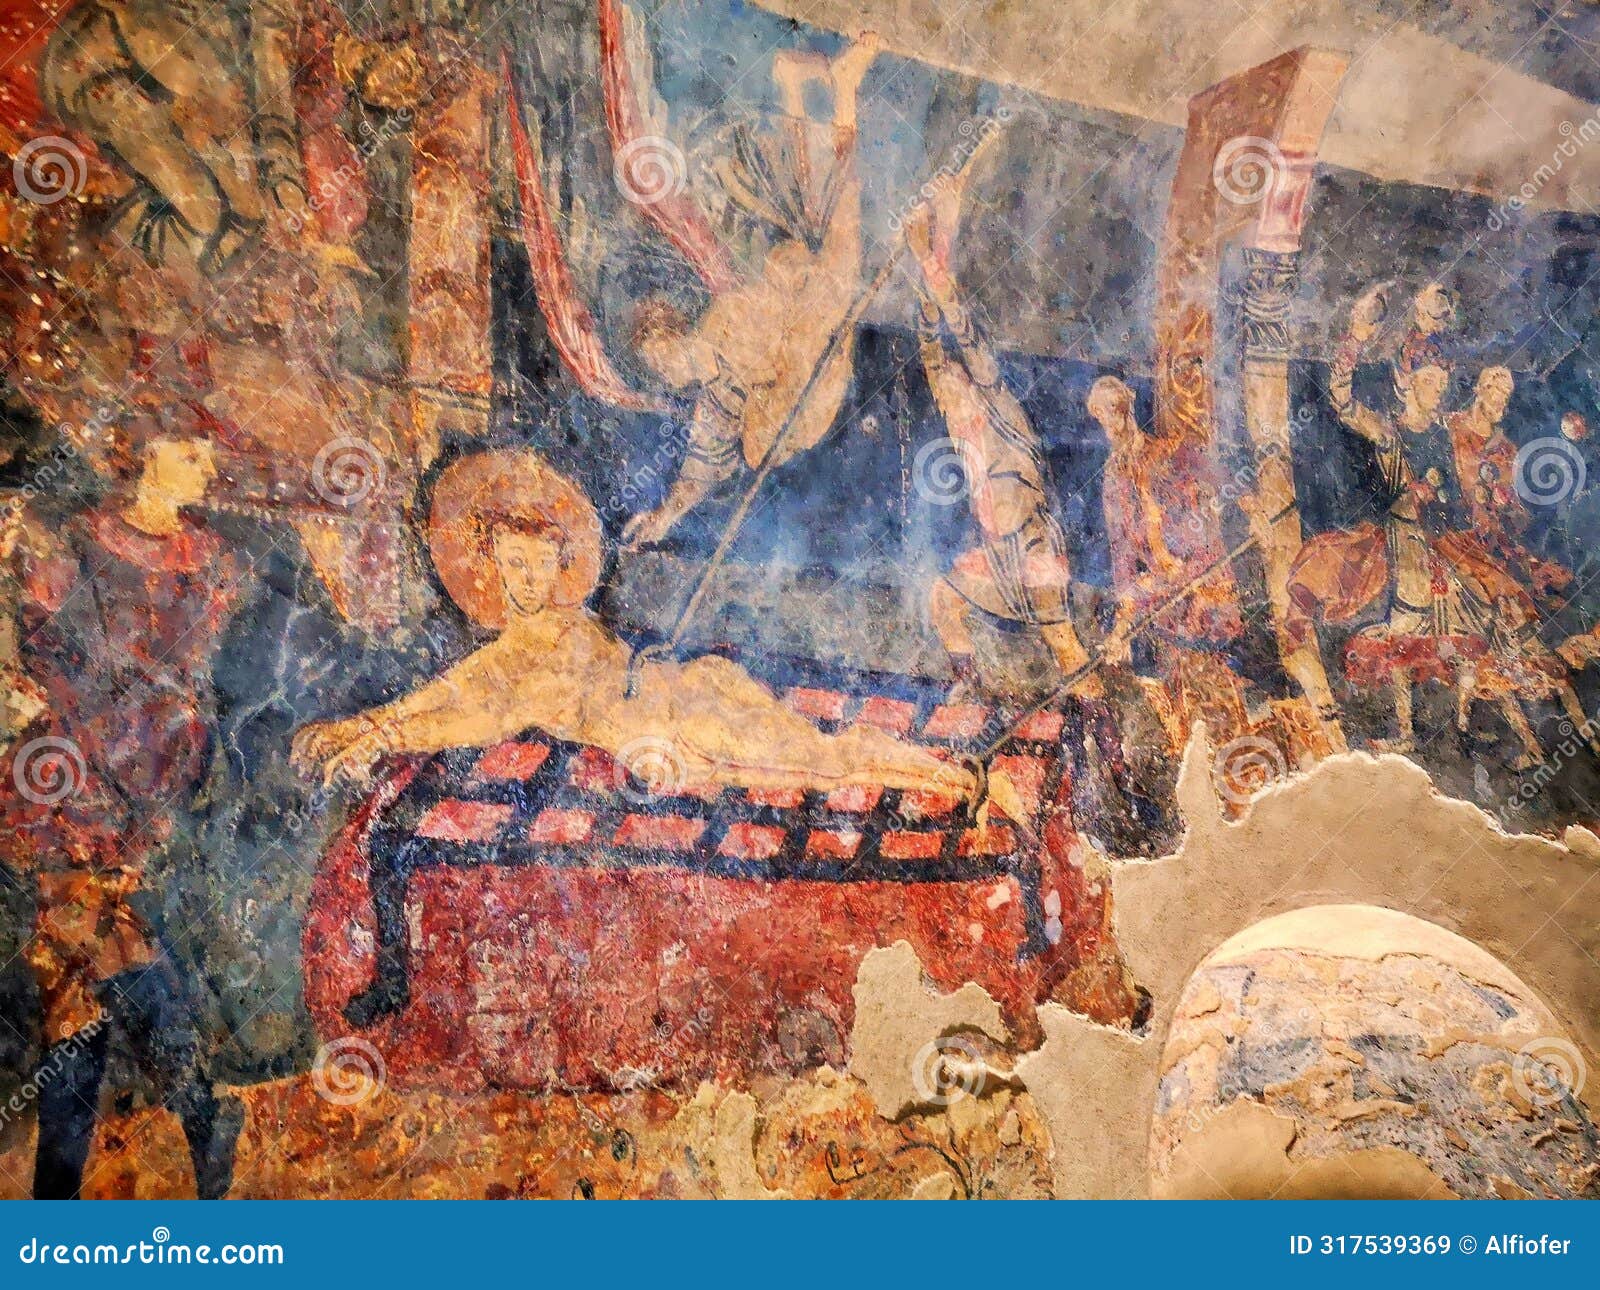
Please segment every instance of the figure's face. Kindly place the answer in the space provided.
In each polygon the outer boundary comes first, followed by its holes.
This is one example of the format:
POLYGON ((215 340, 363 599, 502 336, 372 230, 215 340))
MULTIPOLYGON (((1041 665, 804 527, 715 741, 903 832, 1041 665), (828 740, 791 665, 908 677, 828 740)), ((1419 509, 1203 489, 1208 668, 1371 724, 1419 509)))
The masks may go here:
POLYGON ((496 531, 493 541, 494 558, 510 614, 537 614, 551 603, 561 571, 561 546, 546 535, 524 533, 503 528, 496 531))
POLYGON ((1481 408, 1490 420, 1498 421, 1505 415, 1513 392, 1514 382, 1510 375, 1503 372, 1493 372, 1480 381, 1477 392, 1477 398, 1481 408))
POLYGON ((1419 413, 1430 415, 1436 412, 1441 403, 1448 384, 1448 375, 1441 367, 1425 366, 1413 373, 1410 385, 1410 397, 1419 413))
POLYGON ((1086 406, 1089 413, 1112 437, 1118 436, 1125 426, 1132 406, 1132 394, 1126 387, 1115 386, 1101 388, 1090 393, 1086 406))
POLYGON ((664 328, 650 331, 638 339, 638 352, 651 370, 672 388, 680 389, 694 383, 698 378, 691 348, 686 338, 680 334, 664 328))
POLYGON ((157 439, 146 448, 144 471, 146 485, 151 487, 177 507, 190 507, 202 502, 216 473, 211 445, 203 441, 157 439))
POLYGON ((1437 284, 1430 284, 1417 297, 1415 309, 1416 323, 1421 331, 1430 334, 1443 330, 1454 318, 1454 302, 1448 291, 1437 284))

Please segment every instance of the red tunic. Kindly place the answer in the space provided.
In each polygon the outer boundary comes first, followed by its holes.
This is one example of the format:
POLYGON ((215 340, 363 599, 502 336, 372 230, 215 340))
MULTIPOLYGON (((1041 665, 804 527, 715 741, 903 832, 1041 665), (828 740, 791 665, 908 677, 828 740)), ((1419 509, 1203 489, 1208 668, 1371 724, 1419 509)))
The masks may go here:
POLYGON ((53 1040, 71 1033, 98 1014, 93 985, 152 958, 151 935, 127 900, 139 887, 146 858, 170 836, 173 818, 204 775, 209 744, 211 656, 236 595, 241 569, 215 536, 191 522, 169 537, 145 534, 109 506, 74 519, 59 535, 37 539, 24 557, 22 575, 22 666, 48 697, 48 715, 17 738, 0 763, 0 855, 14 867, 37 874, 40 892, 38 925, 28 953, 44 992, 48 1033, 53 1040))
POLYGON ((1478 434, 1470 414, 1462 411, 1447 418, 1459 481, 1469 506, 1473 529, 1489 553, 1533 588, 1548 591, 1562 587, 1571 581, 1571 572, 1554 563, 1531 555, 1525 544, 1532 517, 1516 488, 1518 448, 1497 428, 1486 439, 1478 434))
MULTIPOLYGON (((1114 586, 1122 597, 1131 599, 1139 613, 1154 607, 1225 556, 1205 449, 1189 440, 1167 444, 1151 436, 1133 453, 1114 450, 1107 462, 1102 488, 1114 586), (1163 544, 1176 563, 1169 567, 1153 547, 1151 513, 1163 544)), ((1155 634, 1184 643, 1219 645, 1233 641, 1243 630, 1232 569, 1225 563, 1156 622, 1155 634)))

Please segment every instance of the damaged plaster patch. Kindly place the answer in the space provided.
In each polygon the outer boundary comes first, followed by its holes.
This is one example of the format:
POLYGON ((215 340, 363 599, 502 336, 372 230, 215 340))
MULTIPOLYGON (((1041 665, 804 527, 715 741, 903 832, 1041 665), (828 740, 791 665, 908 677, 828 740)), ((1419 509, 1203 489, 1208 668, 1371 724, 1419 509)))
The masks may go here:
POLYGON ((1213 952, 1182 993, 1163 1056, 1150 1148, 1153 1193, 1165 1197, 1268 1197, 1285 1191, 1304 1195, 1308 1176, 1329 1187, 1365 1186, 1374 1197, 1410 1197, 1435 1191, 1431 1178, 1459 1197, 1491 1198, 1507 1187, 1521 1194, 1571 1199, 1586 1194, 1600 1166, 1600 1137, 1579 1101, 1550 1082, 1537 1054, 1571 1051, 1560 1023, 1503 964, 1450 932, 1393 910, 1335 904, 1304 909, 1257 924, 1213 952), (1249 1106, 1278 1117, 1294 1131, 1279 1153, 1230 1136, 1249 1106), (1373 1152, 1403 1156, 1391 1170, 1373 1152), (1429 1177, 1418 1181, 1414 1165, 1426 1166, 1429 1177), (1360 1160, 1360 1171, 1332 1167, 1360 1160))
MULTIPOLYGON (((1055 1194, 1079 1198, 1149 1195, 1147 1153, 1161 1064, 1178 999, 1197 967, 1222 943, 1267 918, 1316 905, 1363 905, 1403 911, 1472 942, 1472 975, 1498 970, 1517 981, 1562 1023, 1589 1071, 1599 1072, 1600 926, 1583 895, 1600 870, 1600 843, 1584 831, 1569 830, 1564 842, 1507 833, 1476 805, 1440 796, 1424 770, 1400 755, 1341 754, 1257 793, 1237 821, 1226 819, 1211 776, 1212 755, 1203 726, 1197 725, 1183 761, 1177 790, 1187 829, 1179 851, 1160 860, 1117 863, 1111 880, 1117 940, 1134 979, 1152 994, 1153 1011, 1141 1037, 1106 1027, 1052 1003, 1038 1010, 1045 1043, 1016 1062, 1016 1071, 1050 1125, 1055 1194)), ((1600 1073, 1578 1091, 1593 1116, 1600 1073)), ((1389 1172, 1411 1168, 1380 1161, 1355 1167, 1389 1172)))
POLYGON ((791 1199, 791 1193, 780 1188, 768 1188, 756 1165, 756 1145, 759 1133, 759 1106, 755 1097, 744 1091, 723 1091, 705 1083, 685 1110, 698 1131, 693 1136, 703 1165, 715 1180, 715 1195, 730 1199, 791 1199))
POLYGON ((970 1090, 1008 1082, 1011 1074, 990 1067, 983 1057, 984 1045, 962 1038, 964 1032, 974 1032, 1002 1044, 1009 1038, 998 1003, 978 985, 970 982, 951 994, 937 994, 929 988, 919 959, 910 945, 904 941, 866 954, 854 985, 855 1014, 849 1071, 866 1085, 881 1115, 895 1121, 916 1107, 939 1102, 940 1063, 962 1066, 952 1076, 970 1090))

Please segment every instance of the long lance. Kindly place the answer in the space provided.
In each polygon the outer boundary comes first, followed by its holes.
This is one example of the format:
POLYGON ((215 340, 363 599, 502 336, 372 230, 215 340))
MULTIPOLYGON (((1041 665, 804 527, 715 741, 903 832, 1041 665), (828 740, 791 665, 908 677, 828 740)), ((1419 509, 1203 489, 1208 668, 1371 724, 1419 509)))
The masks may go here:
POLYGON ((697 612, 709 590, 713 576, 722 565, 762 486, 773 468, 798 418, 828 367, 837 356, 845 337, 852 336, 869 303, 898 267, 904 248, 899 242, 888 260, 855 299, 838 326, 831 334, 797 399, 757 466, 736 507, 726 523, 716 548, 697 574, 692 591, 680 610, 667 640, 638 651, 630 662, 630 693, 637 668, 649 659, 667 654, 679 646, 690 622, 697 612))
MULTIPOLYGON (((897 236, 887 261, 853 300, 838 326, 833 330, 792 407, 754 471, 713 552, 697 574, 695 584, 677 616, 668 640, 635 652, 628 665, 627 693, 635 692, 639 668, 649 660, 669 654, 680 645, 688 626, 708 594, 714 574, 720 569, 759 492, 822 377, 845 344, 854 342, 854 332, 870 303, 898 269, 906 250, 903 229, 897 236)), ((971 167, 997 133, 991 130, 963 161, 958 174, 971 167)))
MULTIPOLYGON (((1129 639, 1144 633, 1162 617, 1220 571, 1260 544, 1260 536, 1252 535, 1208 564, 1197 574, 1132 621, 1125 632, 1129 639)), ((1096 673, 1110 661, 1106 651, 1102 649, 1077 668, 1063 676, 1052 690, 1010 721, 1000 734, 976 756, 986 763, 1015 736, 1017 730, 1032 717, 1056 704, 1081 682, 1096 673)), ((1266 521, 1268 528, 1295 510, 1297 503, 1291 502, 1269 517, 1266 521)))

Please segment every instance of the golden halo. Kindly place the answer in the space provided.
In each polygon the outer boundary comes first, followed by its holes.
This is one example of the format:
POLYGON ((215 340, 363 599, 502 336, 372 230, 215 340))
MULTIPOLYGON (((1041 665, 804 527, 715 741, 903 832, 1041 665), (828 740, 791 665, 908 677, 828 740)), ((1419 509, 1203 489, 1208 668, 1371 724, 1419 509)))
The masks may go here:
POLYGON ((601 527, 597 512, 581 490, 531 450, 498 449, 465 456, 445 469, 433 489, 428 526, 428 547, 442 584, 461 610, 480 625, 497 630, 505 626, 506 612, 502 587, 494 563, 487 518, 495 513, 542 520, 560 529, 565 536, 566 561, 551 600, 555 605, 581 605, 597 586, 602 564, 601 527))

